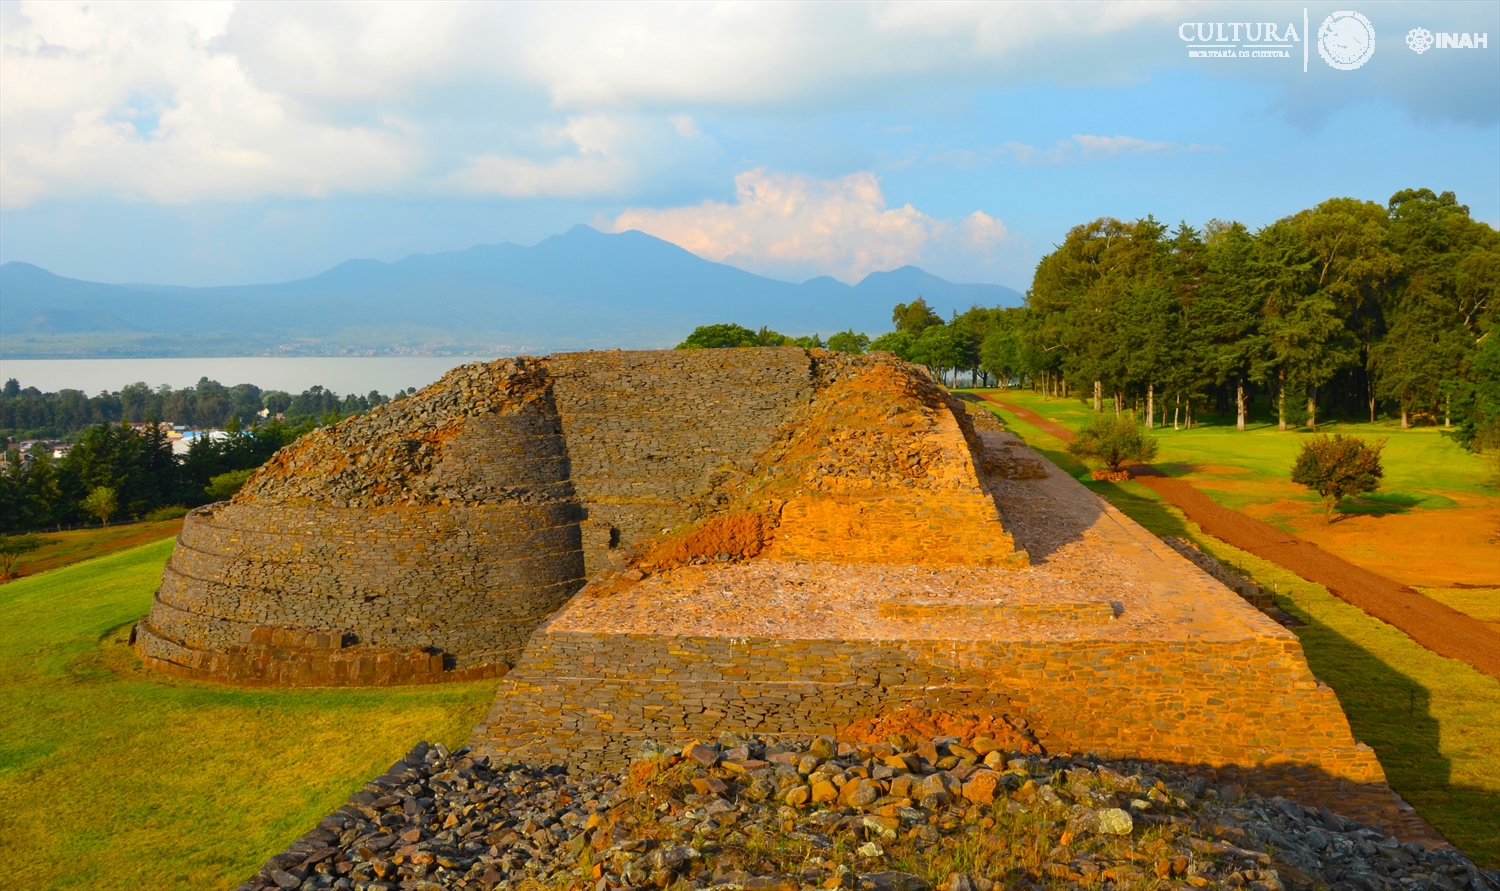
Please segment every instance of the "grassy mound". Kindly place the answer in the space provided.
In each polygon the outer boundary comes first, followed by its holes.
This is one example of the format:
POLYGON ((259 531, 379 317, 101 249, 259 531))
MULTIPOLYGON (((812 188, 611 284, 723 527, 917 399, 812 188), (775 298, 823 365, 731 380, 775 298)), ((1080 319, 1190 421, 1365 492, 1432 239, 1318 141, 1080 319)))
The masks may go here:
POLYGON ((0 746, 0 857, 16 865, 6 884, 15 889, 206 889, 231 887, 424 737, 459 744, 492 698, 493 683, 381 690, 240 690, 145 674, 126 641, 131 623, 146 611, 173 543, 170 539, 0 586, 0 746))

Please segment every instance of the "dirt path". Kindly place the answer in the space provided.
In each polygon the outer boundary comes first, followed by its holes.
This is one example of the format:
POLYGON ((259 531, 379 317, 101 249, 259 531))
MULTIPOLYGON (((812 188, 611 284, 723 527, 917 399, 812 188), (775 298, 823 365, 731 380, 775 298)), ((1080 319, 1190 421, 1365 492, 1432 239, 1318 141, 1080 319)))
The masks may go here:
MULTIPOLYGON (((1169 477, 1154 468, 1138 464, 1130 468, 1138 481, 1184 512, 1208 534, 1283 567, 1308 580, 1325 586, 1337 597, 1398 628, 1425 647, 1442 656, 1458 659, 1493 677, 1500 678, 1500 635, 1482 622, 1385 577, 1365 570, 1293 535, 1281 531, 1245 514, 1221 507, 1189 483, 1169 477)), ((1020 406, 983 395, 983 399, 1067 442, 1074 437, 1070 430, 1020 406)))

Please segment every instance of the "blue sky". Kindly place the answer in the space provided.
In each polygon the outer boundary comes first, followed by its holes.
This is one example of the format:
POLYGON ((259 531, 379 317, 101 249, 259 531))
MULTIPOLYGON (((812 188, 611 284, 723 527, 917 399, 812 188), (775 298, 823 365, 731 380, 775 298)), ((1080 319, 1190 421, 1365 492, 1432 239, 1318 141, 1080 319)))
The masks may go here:
POLYGON ((1073 225, 1102 216, 1240 220, 1254 227, 1336 195, 1383 201, 1401 187, 1452 189, 1480 220, 1500 222, 1500 3, 1340 3, 571 5, 183 3, 0 3, 0 261, 26 260, 65 275, 101 281, 199 285, 291 280, 358 256, 385 260, 506 240, 529 244, 581 222, 606 230, 641 228, 712 259, 793 281, 825 273, 852 282, 871 271, 914 263, 947 278, 1027 287, 1037 259, 1073 225), (1217 22, 1269 22, 1298 31, 1286 58, 1188 58, 1183 34, 1217 22), (1374 28, 1376 49, 1358 69, 1337 71, 1320 58, 1317 33, 1326 16, 1352 7, 1374 28), (1488 35, 1486 48, 1410 50, 1404 38, 1414 29, 1488 35))

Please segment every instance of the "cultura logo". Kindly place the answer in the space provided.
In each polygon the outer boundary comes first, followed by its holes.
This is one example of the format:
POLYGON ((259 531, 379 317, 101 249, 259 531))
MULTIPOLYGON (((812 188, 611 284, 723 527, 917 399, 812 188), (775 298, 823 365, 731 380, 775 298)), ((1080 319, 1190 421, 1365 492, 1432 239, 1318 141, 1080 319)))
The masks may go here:
POLYGON ((1428 50, 1433 44, 1434 40, 1432 33, 1424 28, 1415 28, 1406 35, 1406 44, 1416 53, 1421 54, 1428 50))
POLYGON ((1351 11, 1337 11, 1328 16, 1319 28, 1317 41, 1319 54, 1328 65, 1338 70, 1353 70, 1362 66, 1373 55, 1375 48, 1375 32, 1369 20, 1359 13, 1351 11))

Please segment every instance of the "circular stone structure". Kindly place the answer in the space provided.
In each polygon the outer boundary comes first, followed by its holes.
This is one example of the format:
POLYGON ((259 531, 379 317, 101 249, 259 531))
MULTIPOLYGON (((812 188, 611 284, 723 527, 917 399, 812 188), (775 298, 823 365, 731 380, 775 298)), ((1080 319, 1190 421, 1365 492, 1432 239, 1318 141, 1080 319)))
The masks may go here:
POLYGON ((136 647, 149 666, 172 674, 241 684, 312 685, 404 684, 496 676, 513 662, 533 630, 583 585, 584 573, 580 528, 583 512, 569 477, 567 452, 548 377, 539 362, 505 360, 459 367, 417 395, 307 435, 261 468, 232 501, 203 507, 189 514, 148 617, 136 626, 136 647))

